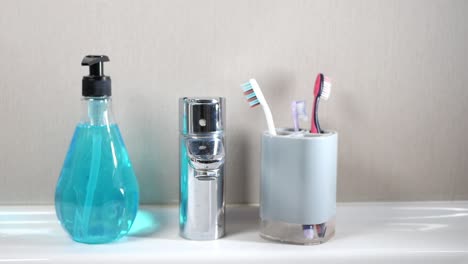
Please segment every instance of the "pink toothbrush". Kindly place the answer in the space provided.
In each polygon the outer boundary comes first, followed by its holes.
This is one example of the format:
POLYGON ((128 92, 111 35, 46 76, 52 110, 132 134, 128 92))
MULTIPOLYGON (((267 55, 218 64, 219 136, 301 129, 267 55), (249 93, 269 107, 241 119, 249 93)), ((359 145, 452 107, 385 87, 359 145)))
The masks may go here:
POLYGON ((318 107, 320 99, 322 98, 327 101, 330 96, 331 88, 332 84, 330 79, 322 74, 323 73, 319 73, 316 78, 314 90, 314 100, 312 108, 311 128, 310 132, 313 133, 323 133, 323 132, 320 127, 318 115, 318 107))

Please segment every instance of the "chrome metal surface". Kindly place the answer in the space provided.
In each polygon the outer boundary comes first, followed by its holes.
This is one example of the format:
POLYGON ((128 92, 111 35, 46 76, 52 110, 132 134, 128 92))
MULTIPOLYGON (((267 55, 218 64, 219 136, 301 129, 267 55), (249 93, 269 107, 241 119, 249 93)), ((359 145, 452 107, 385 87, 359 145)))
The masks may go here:
POLYGON ((181 98, 179 103, 180 115, 180 223, 180 235, 185 238, 195 240, 211 240, 219 238, 224 235, 225 222, 224 175, 225 151, 224 136, 224 98, 181 98))
POLYGON ((211 98, 205 97, 201 98, 186 97, 179 99, 179 126, 182 134, 192 134, 215 133, 224 131, 225 112, 224 114, 225 99, 221 97, 215 97, 211 98))

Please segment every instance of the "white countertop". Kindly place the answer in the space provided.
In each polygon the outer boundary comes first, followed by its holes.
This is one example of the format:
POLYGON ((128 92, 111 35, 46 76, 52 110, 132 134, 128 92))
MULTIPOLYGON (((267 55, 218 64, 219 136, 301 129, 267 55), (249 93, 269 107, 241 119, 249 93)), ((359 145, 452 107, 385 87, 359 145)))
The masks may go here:
POLYGON ((468 263, 468 201, 462 202, 375 203, 346 203, 338 205, 336 236, 325 244, 312 246, 303 246, 275 243, 260 238, 258 234, 258 207, 240 206, 232 206, 227 208, 226 236, 220 240, 200 242, 184 240, 178 236, 178 207, 142 207, 130 236, 115 243, 100 245, 89 245, 73 242, 62 229, 56 218, 53 206, 0 206, 0 262, 85 263, 190 263, 282 263, 400 263, 468 263))

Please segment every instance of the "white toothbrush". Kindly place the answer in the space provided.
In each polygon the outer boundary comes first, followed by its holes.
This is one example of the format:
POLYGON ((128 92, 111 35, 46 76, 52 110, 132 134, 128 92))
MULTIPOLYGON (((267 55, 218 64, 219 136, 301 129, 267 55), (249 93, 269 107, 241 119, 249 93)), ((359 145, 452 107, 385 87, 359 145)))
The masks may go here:
POLYGON ((260 87, 255 79, 251 79, 246 83, 242 84, 241 86, 243 90, 250 107, 252 108, 256 106, 261 105, 263 108, 267 122, 269 133, 272 135, 277 135, 271 111, 261 90, 260 87))

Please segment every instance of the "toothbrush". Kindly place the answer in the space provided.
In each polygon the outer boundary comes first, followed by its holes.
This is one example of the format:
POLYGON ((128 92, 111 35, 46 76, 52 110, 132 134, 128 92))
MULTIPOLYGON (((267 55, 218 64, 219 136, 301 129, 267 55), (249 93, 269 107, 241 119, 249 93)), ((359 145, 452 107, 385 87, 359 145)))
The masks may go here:
POLYGON ((323 132, 320 127, 318 115, 318 106, 321 98, 322 98, 327 101, 330 96, 331 88, 332 84, 331 83, 331 79, 325 76, 321 73, 320 72, 317 76, 315 83, 314 92, 314 101, 312 109, 312 113, 311 128, 310 132, 313 133, 323 133, 323 132))
POLYGON ((302 226, 304 237, 308 239, 314 239, 314 238, 316 234, 318 238, 324 238, 326 234, 327 228, 326 223, 320 223, 322 224, 318 224, 304 225, 302 226))
POLYGON ((305 101, 303 100, 299 101, 294 101, 291 103, 291 107, 293 118, 294 127, 294 131, 297 132, 300 130, 299 125, 299 119, 301 119, 305 121, 308 119, 306 110, 305 105, 305 101))
POLYGON ((244 92, 244 94, 251 108, 260 105, 262 106, 264 111, 268 127, 269 133, 272 135, 277 135, 271 111, 263 94, 260 87, 255 79, 251 79, 246 83, 242 84, 241 86, 244 92))
MULTIPOLYGON (((316 78, 314 90, 314 100, 312 108, 311 128, 310 133, 323 133, 320 127, 318 116, 318 106, 321 98, 328 100, 330 96, 331 88, 332 84, 331 83, 331 79, 325 76, 321 73, 319 73, 316 78)), ((319 238, 324 238, 327 230, 325 223, 313 225, 302 225, 304 236, 305 238, 312 239, 314 238, 314 233, 316 232, 319 238)))

